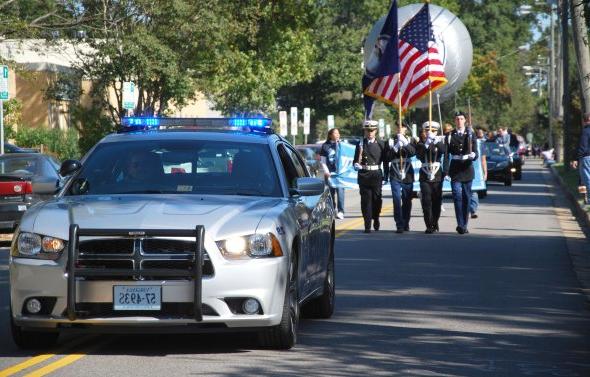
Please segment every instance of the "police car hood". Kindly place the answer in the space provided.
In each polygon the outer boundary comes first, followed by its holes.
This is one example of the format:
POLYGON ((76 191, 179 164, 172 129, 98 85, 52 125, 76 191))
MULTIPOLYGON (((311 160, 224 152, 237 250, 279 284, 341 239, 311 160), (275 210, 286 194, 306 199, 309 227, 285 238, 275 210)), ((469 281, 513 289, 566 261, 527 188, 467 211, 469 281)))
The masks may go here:
POLYGON ((223 236, 250 231, 254 232, 263 216, 272 208, 282 203, 280 198, 241 196, 197 195, 113 195, 105 196, 68 197, 50 201, 32 208, 26 215, 20 227, 25 230, 32 226, 35 232, 67 239, 69 224, 78 224, 80 228, 123 229, 193 229, 198 225, 204 225, 206 234, 214 239, 223 236))

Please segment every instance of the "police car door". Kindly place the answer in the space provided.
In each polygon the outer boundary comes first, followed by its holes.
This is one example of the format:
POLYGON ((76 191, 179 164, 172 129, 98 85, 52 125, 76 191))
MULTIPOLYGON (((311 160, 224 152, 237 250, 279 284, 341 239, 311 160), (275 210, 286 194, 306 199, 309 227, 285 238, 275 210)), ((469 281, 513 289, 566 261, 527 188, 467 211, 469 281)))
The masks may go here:
MULTIPOLYGON (((317 197, 310 197, 291 194, 290 200, 296 217, 301 241, 300 250, 299 276, 302 283, 300 297, 304 297, 309 294, 312 289, 312 285, 315 263, 313 254, 314 244, 314 211, 317 201, 317 197)), ((295 151, 285 144, 279 144, 278 149, 279 155, 284 169, 287 180, 287 184, 290 191, 296 188, 296 179, 307 176, 307 172, 298 157, 295 151)))

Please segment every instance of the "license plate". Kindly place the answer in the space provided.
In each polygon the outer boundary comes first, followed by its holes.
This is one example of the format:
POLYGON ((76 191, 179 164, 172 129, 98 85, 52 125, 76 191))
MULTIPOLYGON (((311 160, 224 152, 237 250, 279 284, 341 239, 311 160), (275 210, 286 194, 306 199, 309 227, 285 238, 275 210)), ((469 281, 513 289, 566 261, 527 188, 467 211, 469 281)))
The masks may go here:
POLYGON ((113 300, 114 310, 161 310, 161 286, 137 286, 114 286, 113 295, 113 300))
POLYGON ((27 210, 27 206, 25 205, 18 205, 18 211, 25 211, 27 210))

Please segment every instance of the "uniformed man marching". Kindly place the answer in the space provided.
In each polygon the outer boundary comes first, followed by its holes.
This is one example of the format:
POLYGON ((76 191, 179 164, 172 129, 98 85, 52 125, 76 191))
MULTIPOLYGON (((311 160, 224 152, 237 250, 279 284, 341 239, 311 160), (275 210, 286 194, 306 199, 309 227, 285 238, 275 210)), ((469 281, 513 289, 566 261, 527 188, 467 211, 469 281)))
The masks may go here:
POLYGON ((382 166, 385 156, 385 142, 376 139, 376 134, 378 125, 378 121, 366 120, 363 125, 365 136, 363 140, 356 147, 354 159, 354 166, 358 173, 357 183, 358 182, 361 199, 361 208, 364 220, 365 229, 365 233, 371 233, 371 222, 372 220, 374 230, 378 231, 380 227, 379 217, 382 205, 382 187, 383 177, 382 166))
POLYGON ((414 171, 410 160, 416 153, 415 146, 415 142, 412 138, 405 135, 407 129, 407 125, 403 123, 398 126, 398 134, 389 140, 386 146, 386 154, 385 159, 389 166, 389 177, 392 193, 394 209, 394 217, 396 228, 396 233, 402 233, 410 230, 409 225, 411 215, 414 177, 414 171))
POLYGON ((460 234, 468 233, 469 206, 471 195, 471 188, 474 177, 474 171, 473 162, 477 157, 477 144, 475 136, 466 127, 466 117, 464 113, 460 111, 455 113, 455 123, 456 127, 445 141, 447 145, 447 153, 445 157, 445 171, 450 178, 456 218, 457 222, 457 226, 456 230, 460 234))
POLYGON ((443 168, 441 165, 441 160, 445 153, 446 147, 442 136, 437 135, 440 129, 439 122, 424 122, 416 148, 416 156, 422 163, 419 176, 420 183, 421 201, 426 228, 425 233, 430 234, 440 231, 438 222, 441 214, 443 179, 443 168))

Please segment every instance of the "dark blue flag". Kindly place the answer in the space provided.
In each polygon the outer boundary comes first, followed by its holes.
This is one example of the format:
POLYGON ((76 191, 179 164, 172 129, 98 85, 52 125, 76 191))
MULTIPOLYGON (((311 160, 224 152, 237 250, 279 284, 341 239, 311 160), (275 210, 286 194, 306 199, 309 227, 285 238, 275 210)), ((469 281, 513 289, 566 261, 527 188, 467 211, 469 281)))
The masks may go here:
POLYGON ((381 79, 384 85, 392 81, 394 75, 400 72, 398 29, 398 15, 397 0, 393 0, 386 19, 376 42, 373 52, 366 65, 362 81, 362 88, 364 95, 365 119, 371 119, 374 102, 375 98, 382 100, 382 97, 376 93, 367 92, 368 87, 377 79, 381 79))

